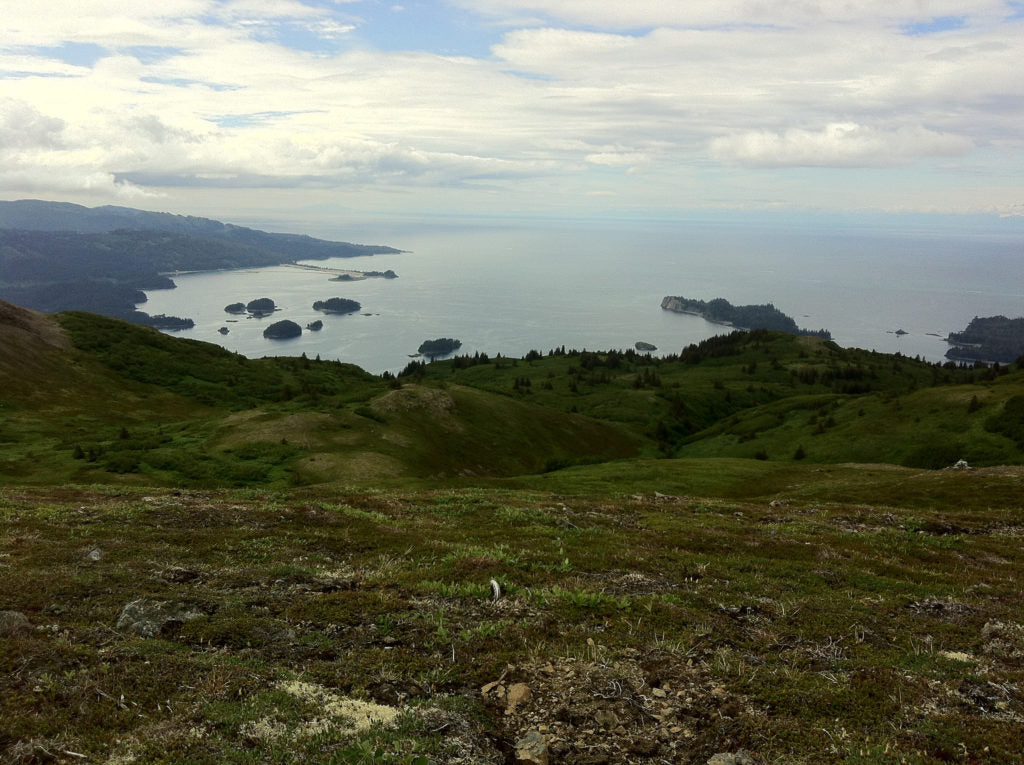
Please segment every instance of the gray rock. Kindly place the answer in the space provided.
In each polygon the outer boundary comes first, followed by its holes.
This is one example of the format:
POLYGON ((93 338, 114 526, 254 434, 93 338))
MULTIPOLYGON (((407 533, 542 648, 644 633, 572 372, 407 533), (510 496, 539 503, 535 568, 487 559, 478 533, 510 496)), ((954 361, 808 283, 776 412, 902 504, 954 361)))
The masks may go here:
POLYGON ((129 603, 122 609, 116 624, 117 630, 130 630, 143 637, 154 637, 175 626, 179 626, 185 622, 205 616, 205 614, 194 607, 183 603, 171 601, 157 601, 143 598, 129 603))
POLYGON ((96 562, 100 561, 103 557, 103 552, 98 548, 94 548, 87 553, 84 557, 87 561, 96 562))
POLYGON ((537 731, 529 731, 516 742, 516 765, 548 765, 548 749, 544 736, 537 731))
POLYGON ((744 750, 739 750, 738 752, 732 753, 718 753, 714 755, 707 761, 707 765, 757 765, 755 758, 751 753, 744 750))
POLYGON ((31 629, 31 624, 26 616, 21 612, 10 610, 0 611, 0 637, 12 637, 28 633, 31 629))

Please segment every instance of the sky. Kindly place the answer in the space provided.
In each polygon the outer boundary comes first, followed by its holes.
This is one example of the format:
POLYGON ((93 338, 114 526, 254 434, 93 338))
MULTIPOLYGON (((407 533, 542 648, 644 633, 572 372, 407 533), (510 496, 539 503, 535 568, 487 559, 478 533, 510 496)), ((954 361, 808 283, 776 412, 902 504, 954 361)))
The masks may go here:
POLYGON ((0 197, 122 205, 232 219, 272 214, 278 220, 492 216, 586 219, 683 217, 703 213, 863 214, 916 213, 1024 218, 1024 0, 403 0, 0 0, 0 197))

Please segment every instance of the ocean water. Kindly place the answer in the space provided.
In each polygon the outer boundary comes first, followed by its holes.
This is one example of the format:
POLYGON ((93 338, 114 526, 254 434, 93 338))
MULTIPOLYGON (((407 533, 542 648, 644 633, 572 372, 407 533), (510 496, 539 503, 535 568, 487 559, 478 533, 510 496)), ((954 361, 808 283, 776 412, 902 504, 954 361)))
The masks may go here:
POLYGON ((1024 236, 820 229, 707 224, 529 224, 366 227, 316 231, 316 236, 388 245, 407 250, 400 254, 309 262, 313 265, 356 270, 394 270, 400 278, 331 283, 326 275, 285 267, 175 275, 176 289, 151 291, 140 310, 194 318, 197 327, 174 335, 213 342, 251 357, 302 354, 354 363, 373 373, 402 370, 423 340, 451 336, 463 341, 459 353, 521 356, 531 349, 545 351, 560 346, 589 350, 626 349, 639 340, 657 345, 659 353, 676 353, 688 344, 729 330, 696 317, 663 311, 659 304, 666 294, 702 299, 722 297, 735 304, 772 303, 804 328, 827 328, 839 344, 942 361, 948 346, 941 338, 962 328, 975 316, 1024 316, 1024 236), (262 338, 266 325, 285 317, 304 325, 321 318, 325 328, 285 342, 262 338), (281 309, 273 317, 250 319, 225 314, 225 304, 271 296, 281 309), (313 312, 312 302, 336 296, 360 301, 362 313, 342 316, 313 312))

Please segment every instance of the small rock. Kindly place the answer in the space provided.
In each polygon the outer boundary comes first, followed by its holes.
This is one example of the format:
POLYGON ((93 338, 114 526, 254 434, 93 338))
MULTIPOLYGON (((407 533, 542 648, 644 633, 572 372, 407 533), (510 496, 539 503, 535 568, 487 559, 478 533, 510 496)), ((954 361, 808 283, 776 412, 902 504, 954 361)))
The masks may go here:
POLYGON ((199 577, 198 571, 177 566, 170 566, 160 573, 161 578, 167 581, 177 583, 185 583, 193 581, 199 577))
POLYGON ((516 765, 548 765, 548 748, 544 737, 539 731, 529 731, 516 742, 516 765))
POLYGON ((516 714, 518 705, 527 703, 530 699, 532 695, 529 686, 524 683, 515 683, 508 688, 506 698, 507 707, 505 713, 509 715, 516 714))
POLYGON ((613 710, 601 708, 593 715, 596 722, 606 729, 614 729, 619 723, 619 718, 613 710))
POLYGON ((714 755, 707 761, 707 765, 756 765, 756 761, 754 757, 751 753, 744 750, 740 750, 735 753, 718 753, 714 755))
POLYGON ((128 603, 122 610, 115 627, 120 630, 130 630, 143 637, 155 637, 172 626, 205 616, 202 612, 185 604, 169 601, 156 601, 144 598, 128 603))
POLYGON ((660 747, 659 742, 653 738, 641 738, 631 741, 628 746, 629 751, 634 754, 646 757, 652 757, 657 753, 660 747))
POLYGON ((0 611, 0 637, 12 637, 24 634, 31 630, 31 625, 27 617, 21 612, 10 610, 0 611))
POLYGON ((103 553, 99 548, 94 548, 87 553, 84 557, 87 561, 96 562, 100 561, 103 557, 103 553))

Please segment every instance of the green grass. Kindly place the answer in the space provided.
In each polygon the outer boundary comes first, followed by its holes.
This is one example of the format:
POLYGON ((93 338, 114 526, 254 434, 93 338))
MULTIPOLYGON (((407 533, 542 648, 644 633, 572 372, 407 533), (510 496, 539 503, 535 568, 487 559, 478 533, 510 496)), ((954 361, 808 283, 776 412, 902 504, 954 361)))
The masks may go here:
MULTIPOLYGON (((658 732, 659 703, 678 719, 683 750, 661 741, 655 749, 663 760, 696 763, 741 744, 769 762, 868 761, 882 753, 916 762, 944 762, 963 743, 977 762, 1019 762, 1024 615, 1017 596, 1024 508, 989 506, 977 492, 931 507, 792 500, 779 504, 693 496, 574 494, 512 490, 230 493, 68 489, 6 489, 0 497, 0 606, 27 615, 34 628, 4 641, 0 658, 7 710, 0 749, 9 758, 72 750, 95 760, 133 756, 149 761, 412 762, 447 762, 459 746, 480 746, 480 762, 501 761, 487 733, 512 739, 543 723, 570 762, 583 753, 575 745, 596 709, 608 707, 625 722, 624 731, 604 741, 611 762, 646 761, 631 749, 658 732), (139 598, 188 603, 202 615, 148 639, 116 626, 122 606, 139 598), (399 711, 396 725, 315 735, 326 698, 370 701, 399 711), (534 691, 525 713, 511 715, 479 689, 509 673, 534 691), (320 703, 281 690, 296 680, 318 690, 320 703), (499 580, 504 595, 494 602, 488 581, 499 580), (446 722, 457 740, 435 733, 446 722)), ((1019 489, 1020 472, 987 477, 989 488, 1019 489)))
POLYGON ((455 359, 412 368, 399 380, 376 378, 350 366, 305 359, 251 359, 84 313, 59 318, 74 347, 10 334, 18 350, 0 360, 0 610, 23 614, 0 640, 0 759, 6 761, 439 763, 461 761, 502 763, 525 732, 544 730, 553 762, 705 762, 715 753, 749 749, 765 762, 1022 762, 1024 615, 1019 596, 1024 484, 1019 426, 1024 371, 946 367, 773 333, 740 333, 706 341, 666 360, 625 353, 531 353, 527 359, 455 359), (180 615, 144 637, 118 618, 132 601, 180 615), (508 693, 515 682, 532 689, 521 709, 508 709, 508 693), (963 457, 970 470, 937 470, 963 457))

